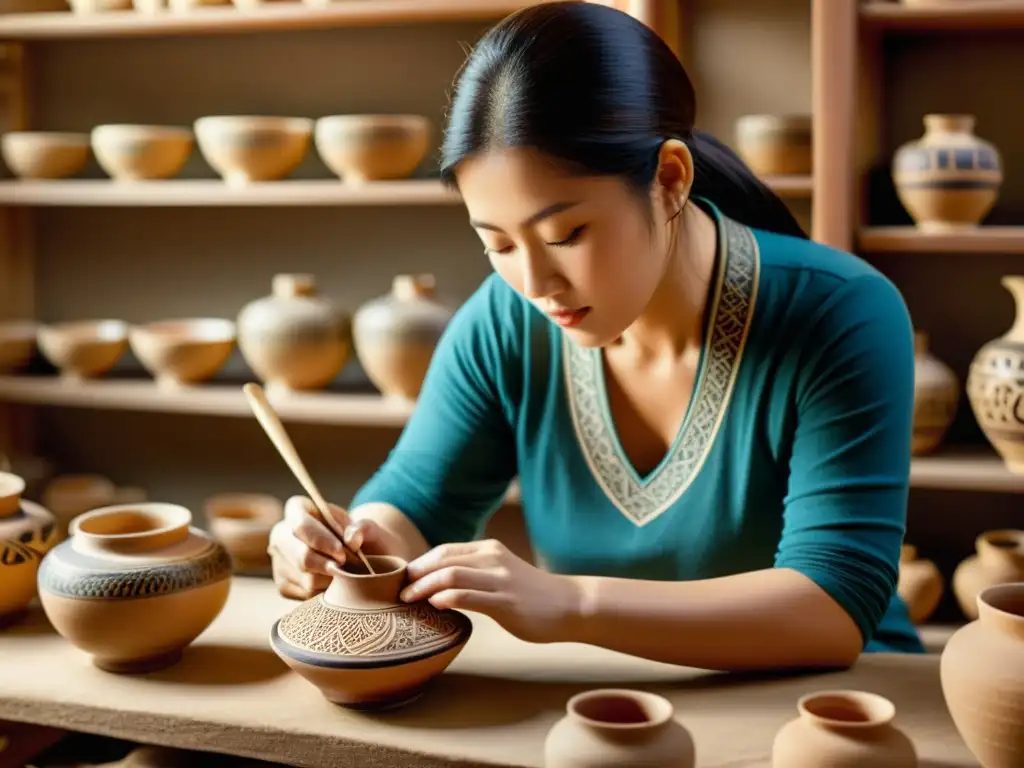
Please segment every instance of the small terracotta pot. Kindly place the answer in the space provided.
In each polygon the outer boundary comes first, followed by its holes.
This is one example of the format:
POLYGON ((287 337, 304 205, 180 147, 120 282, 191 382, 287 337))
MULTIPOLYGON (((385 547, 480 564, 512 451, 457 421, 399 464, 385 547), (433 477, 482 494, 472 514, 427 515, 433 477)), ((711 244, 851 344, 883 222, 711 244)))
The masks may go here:
POLYGON ((164 321, 135 326, 130 329, 129 342, 133 353, 153 377, 160 388, 174 390, 211 379, 226 363, 234 350, 236 337, 235 324, 232 320, 216 318, 198 318, 194 319, 164 321))
POLYGON ((20 476, 0 471, 0 626, 6 626, 18 619, 36 594, 36 575, 41 558, 58 542, 59 534, 53 515, 43 507, 22 498, 27 483, 20 476))
POLYGON ((783 175, 805 175, 812 172, 812 118, 807 115, 764 115, 745 115, 736 122, 737 152, 757 176, 783 175))
POLYGON ((963 614, 970 620, 978 619, 977 600, 980 593, 990 587, 1011 582, 1024 581, 1024 530, 1007 529, 988 531, 977 537, 975 544, 975 553, 962 561, 953 573, 952 587, 963 614))
POLYGON ((0 148, 6 165, 18 177, 24 179, 56 179, 74 176, 84 168, 89 158, 90 150, 90 138, 88 134, 44 131, 12 131, 4 134, 0 142, 0 148))
POLYGON ((31 321, 8 321, 0 323, 0 373, 7 373, 17 371, 28 364, 35 353, 38 324, 31 321))
POLYGON ((191 130, 178 127, 120 124, 109 124, 95 127, 92 132, 92 147, 98 162, 113 180, 124 181, 154 180, 171 178, 179 174, 192 152, 195 140, 191 130))
POLYGON ((418 115, 365 115, 353 114, 328 116, 319 119, 315 126, 315 145, 322 160, 336 174, 347 182, 360 183, 375 180, 401 179, 412 175, 425 157, 429 149, 430 125, 428 118, 418 115))
POLYGON ((379 710, 400 707, 418 698, 430 681, 442 673, 461 651, 473 632, 469 618, 456 611, 440 611, 425 601, 414 604, 403 603, 398 596, 407 582, 406 562, 398 557, 366 556, 375 573, 370 575, 360 563, 346 563, 343 575, 336 575, 326 592, 304 602, 273 624, 270 636, 271 647, 297 673, 317 687, 328 701, 354 709, 379 710))
POLYGON ((72 520, 79 515, 97 508, 113 505, 116 500, 117 487, 108 478, 94 474, 68 474, 55 477, 45 487, 42 499, 43 503, 56 517, 62 538, 67 535, 68 529, 72 520))
POLYGON ((936 357, 929 349, 929 335, 919 331, 914 333, 915 351, 915 369, 913 431, 912 450, 914 455, 924 455, 938 448, 955 416, 960 396, 960 385, 951 368, 936 357))
POLYGON ((675 718, 673 705, 664 697, 647 692, 623 689, 597 689, 578 694, 568 700, 566 715, 549 730, 544 745, 545 768, 612 768, 616 766, 643 766, 651 768, 693 768, 696 760, 695 744, 689 731, 675 718))
POLYGON ((916 750, 910 739, 893 723, 896 713, 894 703, 879 695, 863 691, 837 690, 811 693, 800 698, 797 705, 799 716, 782 727, 776 734, 772 749, 772 768, 820 768, 824 766, 842 766, 846 768, 915 768, 917 764, 916 750))
POLYGON ((283 517, 283 503, 275 497, 266 494, 225 493, 213 496, 205 501, 204 512, 209 528, 214 537, 222 543, 232 557, 235 573, 261 572, 270 568, 271 562, 268 550, 270 531, 283 517))
POLYGON ((40 352, 55 366, 60 370, 62 378, 73 383, 86 379, 100 377, 114 367, 128 349, 128 325, 121 320, 96 320, 92 321, 77 321, 39 326, 37 338, 40 352))
POLYGON ((912 545, 904 545, 902 549, 899 567, 898 593, 907 605, 911 620, 918 625, 925 622, 936 609, 944 591, 944 580, 933 560, 918 558, 917 548, 912 545))
POLYGON ((1024 764, 1024 581, 986 588, 977 597, 977 619, 958 630, 950 637, 943 650, 940 663, 940 677, 945 700, 955 725, 968 748, 985 768, 1021 768, 1024 764))
POLYGON ((242 186, 253 182, 279 180, 289 176, 308 154, 313 130, 313 120, 299 117, 250 116, 206 116, 198 119, 194 125, 199 148, 207 162, 228 184, 242 186))
POLYGON ((109 672, 142 673, 176 664, 184 650, 218 616, 226 602, 231 584, 231 560, 225 549, 204 532, 192 527, 190 510, 173 504, 146 503, 106 507, 78 516, 71 524, 70 539, 55 547, 43 561, 38 574, 39 598, 50 622, 65 639, 92 656, 94 665, 109 672))

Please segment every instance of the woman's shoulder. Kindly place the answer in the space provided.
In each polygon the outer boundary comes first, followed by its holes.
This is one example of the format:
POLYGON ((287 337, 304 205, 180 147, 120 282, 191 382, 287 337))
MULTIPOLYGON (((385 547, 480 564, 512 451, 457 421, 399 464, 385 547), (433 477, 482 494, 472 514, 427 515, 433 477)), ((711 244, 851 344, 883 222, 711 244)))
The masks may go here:
POLYGON ((855 254, 809 239, 755 229, 753 233, 758 244, 762 272, 774 277, 815 281, 834 287, 840 284, 866 277, 888 282, 888 278, 874 266, 855 254))

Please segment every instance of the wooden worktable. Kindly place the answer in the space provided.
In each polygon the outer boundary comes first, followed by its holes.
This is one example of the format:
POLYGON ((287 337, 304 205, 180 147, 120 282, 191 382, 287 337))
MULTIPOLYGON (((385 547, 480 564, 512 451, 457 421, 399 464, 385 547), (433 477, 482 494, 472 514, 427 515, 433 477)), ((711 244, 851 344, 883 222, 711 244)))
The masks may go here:
POLYGON ((954 729, 941 696, 937 656, 867 655, 850 671, 811 676, 781 677, 718 675, 647 662, 592 647, 569 644, 537 646, 516 640, 487 618, 474 615, 475 632, 464 652, 426 695, 403 710, 377 716, 354 713, 327 703, 315 688, 289 671, 268 648, 267 635, 273 620, 295 604, 279 597, 270 581, 236 577, 227 608, 175 667, 145 676, 117 676, 95 669, 85 656, 56 635, 38 610, 25 623, 0 632, 0 717, 153 744, 204 750, 301 766, 384 768, 431 766, 542 766, 542 741, 572 693, 597 686, 640 687, 665 694, 676 704, 678 717, 694 734, 700 768, 767 768, 774 731, 795 715, 796 698, 806 692, 827 688, 856 688, 879 692, 897 703, 897 721, 916 743, 923 768, 977 766, 954 729))

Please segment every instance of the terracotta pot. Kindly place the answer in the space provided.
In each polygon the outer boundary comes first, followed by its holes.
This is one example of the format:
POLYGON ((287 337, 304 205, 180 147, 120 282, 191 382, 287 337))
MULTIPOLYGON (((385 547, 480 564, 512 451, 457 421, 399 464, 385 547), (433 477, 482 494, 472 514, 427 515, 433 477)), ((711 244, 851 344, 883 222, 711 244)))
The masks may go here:
POLYGON ((108 124, 95 127, 91 135, 92 148, 98 163, 113 180, 128 181, 167 179, 178 175, 192 152, 195 141, 192 131, 187 128, 128 124, 108 124))
POLYGON ((37 337, 39 350, 50 362, 60 370, 62 378, 72 383, 76 383, 84 379, 100 377, 114 367, 128 348, 128 325, 121 320, 97 320, 93 321, 76 321, 39 326, 37 337))
POLYGON ((915 332, 915 387, 912 450, 916 456, 933 452, 941 443, 955 416, 959 401, 959 383, 952 369, 932 354, 929 350, 929 335, 923 332, 915 332))
POLYGON ((473 630, 469 618, 455 611, 439 611, 425 601, 414 604, 403 603, 398 596, 407 581, 405 561, 395 557, 366 556, 375 573, 370 575, 360 563, 346 563, 343 575, 336 575, 326 592, 306 601, 273 624, 270 636, 271 647, 296 672, 318 688, 328 701, 354 709, 377 710, 402 706, 417 698, 428 683, 441 674, 463 649, 473 630))
POLYGON ((970 366, 966 387, 968 396, 974 415, 989 441, 1000 454, 1010 472, 1024 476, 1024 275, 1002 277, 1001 283, 1014 297, 1016 309, 1013 325, 1006 333, 982 346, 976 354, 970 366))
POLYGON ((6 165, 18 177, 24 179, 56 179, 74 176, 84 168, 89 158, 90 150, 90 138, 88 134, 44 131, 12 131, 4 134, 0 142, 0 148, 6 165))
POLYGON ((812 692, 800 698, 797 704, 799 716, 782 727, 775 736, 772 751, 772 768, 820 768, 825 765, 841 768, 915 768, 917 764, 916 751, 912 741, 893 723, 897 711, 892 701, 873 693, 849 690, 812 692))
POLYGON ((352 350, 350 317, 317 295, 316 283, 313 275, 279 274, 274 277, 271 296, 255 300, 243 308, 238 318, 238 344, 244 359, 258 377, 266 383, 268 394, 320 388, 328 385, 348 361, 352 350))
POLYGON ((36 578, 40 559, 58 542, 59 534, 53 515, 41 506, 21 498, 27 484, 20 476, 0 471, 0 626, 5 626, 18 619, 36 594, 36 578))
POLYGON ((948 232, 974 228, 985 218, 997 199, 1003 176, 1000 155, 993 145, 976 137, 974 133, 975 118, 969 115, 928 114, 923 119, 925 130, 923 136, 900 147, 894 155, 892 173, 899 199, 919 228, 931 232, 948 232))
POLYGON ((940 662, 940 677, 945 700, 955 725, 968 748, 985 768, 1022 768, 1024 764, 1024 581, 987 588, 977 598, 977 619, 956 631, 944 646, 940 662))
POLYGON ((651 768, 692 768, 695 764, 695 745, 691 734, 675 717, 673 704, 662 696, 642 691, 619 689, 597 689, 578 694, 568 699, 566 715, 549 730, 544 745, 544 763, 547 768, 611 768, 621 766, 643 766, 651 768))
POLYGON ((188 509, 172 504, 148 503, 105 507, 79 516, 71 524, 70 539, 56 546, 43 561, 37 578, 43 610, 58 633, 92 657, 94 665, 109 672, 136 673, 152 671, 177 663, 184 649, 216 619, 226 602, 231 584, 231 560, 226 550, 203 531, 190 526, 192 515, 188 509))
POLYGON ((269 570, 271 562, 268 550, 270 530, 283 516, 283 503, 275 497, 264 494, 226 493, 210 497, 205 502, 204 511, 211 533, 223 544, 232 557, 235 573, 260 572, 269 570))
POLYGON ((41 498, 46 485, 53 477, 54 471, 53 463, 43 457, 24 454, 17 454, 7 455, 0 452, 0 472, 9 472, 19 476, 27 483, 23 497, 41 498))
POLYGON ((1006 583, 1024 581, 1024 531, 1008 529, 988 531, 977 537, 975 544, 976 552, 961 562, 954 572, 952 583, 953 590, 963 613, 967 618, 973 620, 978 618, 977 605, 978 595, 987 588, 1006 583))
POLYGON ((27 365, 31 360, 35 352, 38 324, 30 321, 7 321, 0 323, 0 373, 7 373, 16 371, 27 365))
POLYGON ((918 558, 917 549, 912 545, 903 545, 899 567, 898 593, 907 605, 911 620, 918 624, 925 622, 936 609, 944 591, 944 580, 933 560, 918 558))
POLYGON ((129 333, 129 341, 132 351, 149 373, 153 375, 159 388, 177 389, 211 379, 227 362, 235 347, 236 331, 234 321, 217 318, 196 318, 192 319, 156 322, 132 327, 129 333))
POLYGON ((347 182, 359 183, 374 180, 386 180, 406 178, 413 174, 429 150, 430 124, 428 118, 418 115, 365 115, 353 114, 328 116, 319 119, 315 126, 315 145, 322 160, 336 174, 347 182))
POLYGON ((91 510, 115 504, 117 489, 113 482, 103 476, 94 474, 70 474, 59 476, 53 479, 46 485, 42 498, 43 503, 56 517, 62 538, 67 535, 69 525, 75 517, 91 510))
POLYGON ((812 118, 808 115, 763 115, 744 115, 736 123, 737 152, 757 176, 808 174, 812 172, 812 118))
POLYGON ((297 117, 250 116, 210 116, 199 118, 194 125, 199 148, 208 163, 228 184, 242 186, 252 182, 279 180, 291 175, 308 153, 314 124, 312 119, 297 117))
POLYGON ((399 275, 394 278, 391 293, 364 304, 356 313, 353 320, 353 334, 357 356, 369 379, 383 394, 413 400, 418 397, 436 346, 453 313, 435 299, 435 282, 432 274, 419 275, 399 275))

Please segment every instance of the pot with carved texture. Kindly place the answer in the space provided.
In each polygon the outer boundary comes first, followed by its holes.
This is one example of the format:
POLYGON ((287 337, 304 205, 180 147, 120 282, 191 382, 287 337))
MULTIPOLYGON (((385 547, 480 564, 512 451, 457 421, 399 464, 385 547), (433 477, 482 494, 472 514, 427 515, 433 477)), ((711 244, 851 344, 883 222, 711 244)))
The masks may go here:
POLYGON ((59 531, 52 514, 41 506, 22 498, 26 485, 25 480, 17 475, 0 471, 0 628, 19 619, 36 593, 36 578, 40 560, 59 541, 59 531))
POLYGON ((929 349, 929 335, 923 332, 914 332, 915 354, 914 406, 913 423, 912 450, 914 455, 922 455, 934 451, 941 443, 955 416, 959 400, 959 383, 951 368, 935 356, 929 349))
POLYGON ((1024 275, 1003 276, 1001 283, 1013 296, 1016 309, 1015 319, 1010 329, 1001 336, 983 345, 975 355, 970 366, 966 387, 968 398, 977 421, 986 437, 1002 457, 1010 473, 1024 475, 1024 275))
POLYGON ((444 671, 463 649, 473 630, 469 618, 457 611, 437 609, 425 601, 407 605, 398 596, 407 582, 406 562, 398 557, 366 555, 374 574, 370 574, 360 562, 347 562, 325 592, 306 601, 274 623, 269 640, 274 651, 298 674, 317 687, 328 701, 353 709, 378 710, 400 707, 418 698, 428 684, 444 671))
POLYGON ((71 523, 70 538, 51 550, 40 567, 37 581, 43 610, 58 633, 92 657, 94 665, 109 672, 140 673, 164 668, 178 662, 184 649, 209 626, 225 606, 231 583, 231 558, 223 547, 205 532, 191 526, 192 512, 178 505, 152 502, 100 508, 76 517, 71 523))

